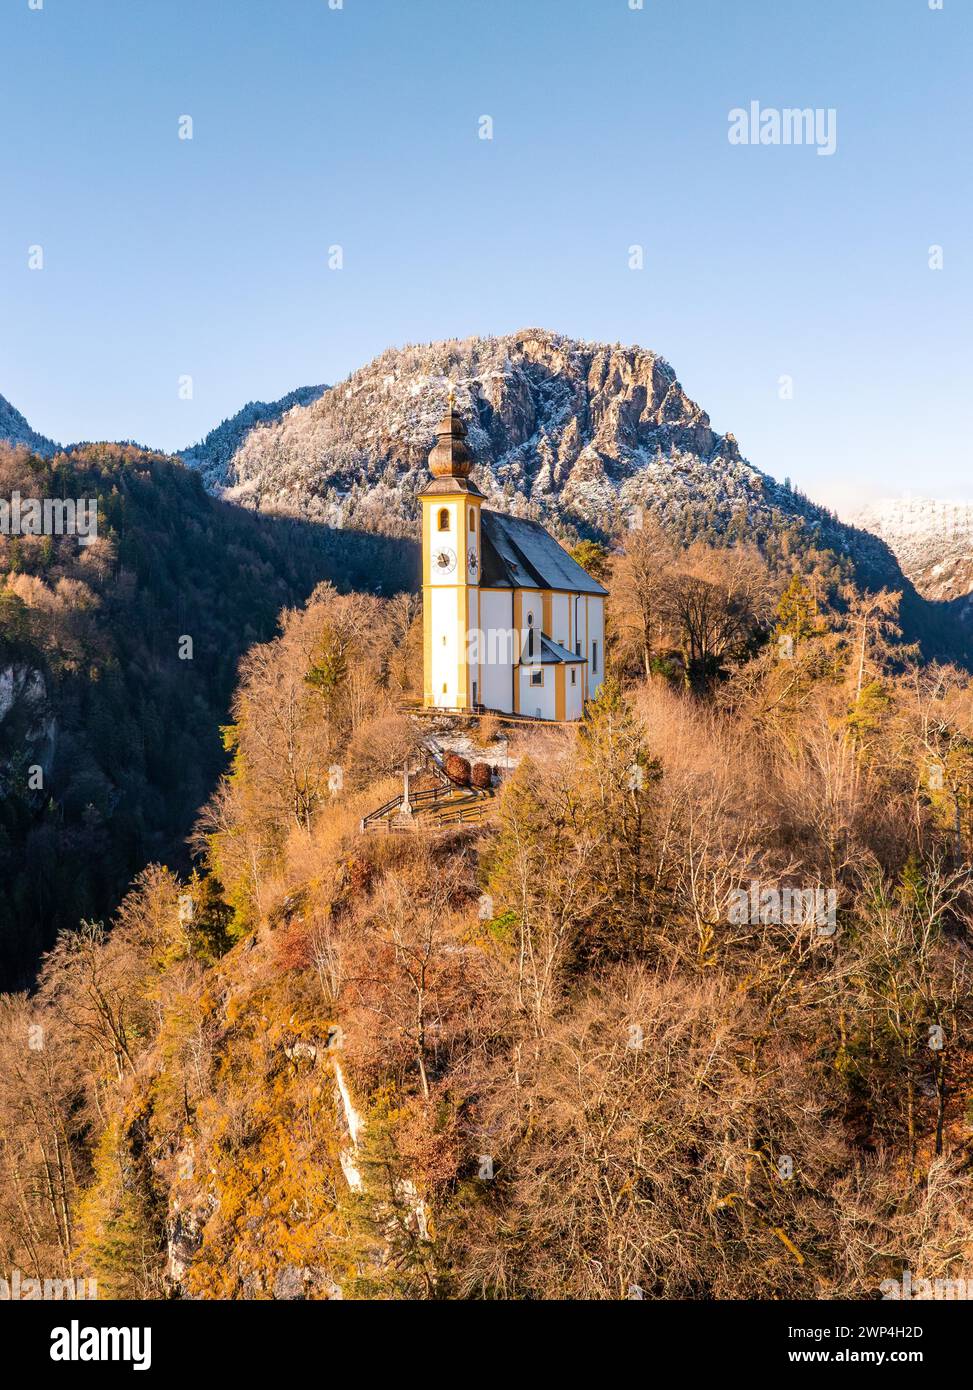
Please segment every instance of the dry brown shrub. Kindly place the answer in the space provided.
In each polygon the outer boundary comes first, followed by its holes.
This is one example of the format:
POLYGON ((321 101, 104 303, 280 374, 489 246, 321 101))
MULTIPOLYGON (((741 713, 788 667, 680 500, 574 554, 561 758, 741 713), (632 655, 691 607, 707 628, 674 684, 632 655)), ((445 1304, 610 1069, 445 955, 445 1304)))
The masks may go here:
POLYGON ((468 760, 455 753, 449 753, 445 760, 445 769, 448 776, 455 784, 462 786, 469 786, 471 775, 471 767, 468 760))
POLYGON ((367 895, 371 887, 374 875, 374 865, 366 858, 360 855, 355 855, 350 860, 347 867, 349 892, 353 896, 359 897, 367 895))
POLYGON ((281 971, 303 970, 311 965, 313 958, 313 948, 312 931, 303 920, 294 919, 278 930, 274 937, 274 957, 277 968, 281 971))
POLYGON ((352 786, 364 786, 379 778, 393 775, 401 770, 415 755, 419 741, 412 720, 407 716, 386 711, 376 717, 368 720, 358 727, 348 743, 345 764, 346 779, 352 786))
POLYGON ((462 1140, 458 1131, 457 1114, 446 1086, 440 1084, 433 1087, 429 1102, 415 1096, 399 1112, 396 1134, 397 1150, 421 1191, 441 1190, 456 1178, 460 1162, 462 1140))
POLYGON ((473 764, 471 771, 471 785, 478 789, 488 789, 492 783, 492 775, 490 765, 484 762, 477 762, 473 764))

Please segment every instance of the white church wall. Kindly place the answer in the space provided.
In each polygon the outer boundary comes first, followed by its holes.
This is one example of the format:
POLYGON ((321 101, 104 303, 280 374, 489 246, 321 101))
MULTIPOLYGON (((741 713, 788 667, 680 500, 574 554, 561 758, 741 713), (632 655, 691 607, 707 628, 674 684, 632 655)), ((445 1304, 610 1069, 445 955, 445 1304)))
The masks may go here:
POLYGON ((519 668, 520 682, 520 712, 528 716, 552 719, 556 718, 555 695, 555 665, 550 664, 542 666, 519 668), (544 683, 542 687, 533 686, 530 680, 531 672, 541 670, 544 683))
POLYGON ((433 701, 436 706, 446 708, 456 708, 459 704, 458 676, 461 657, 465 660, 465 652, 460 652, 457 588, 434 588, 429 591, 432 609, 432 636, 431 649, 433 701))
POLYGON ((480 627, 483 649, 480 669, 482 682, 481 702, 489 708, 508 713, 513 713, 512 655, 514 650, 513 639, 513 596, 511 591, 486 591, 480 593, 480 627))
POLYGON ((565 719, 570 720, 580 718, 582 713, 583 701, 583 668, 579 666, 574 667, 568 666, 565 670, 565 719), (576 683, 572 685, 571 680, 571 672, 575 673, 576 683))
POLYGON ((604 679, 605 650, 604 635, 604 599, 600 596, 587 596, 585 605, 587 613, 585 654, 588 659, 588 698, 594 698, 604 679), (597 668, 594 660, 597 656, 597 668))
POLYGON ((570 623, 570 609, 571 603, 569 595, 556 593, 552 597, 552 631, 547 635, 566 648, 571 649, 570 623))

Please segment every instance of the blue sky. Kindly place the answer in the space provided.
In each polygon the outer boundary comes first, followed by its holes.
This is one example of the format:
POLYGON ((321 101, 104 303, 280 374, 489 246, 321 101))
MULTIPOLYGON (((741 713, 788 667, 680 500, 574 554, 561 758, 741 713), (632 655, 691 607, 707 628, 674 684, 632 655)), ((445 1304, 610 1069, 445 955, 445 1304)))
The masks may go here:
POLYGON ((971 496, 971 367, 970 0, 802 0, 645 0, 641 11, 625 0, 342 0, 169 0, 0 0, 0 191, 0 389, 40 431, 60 439, 129 437, 165 449, 187 445, 251 398, 272 399, 304 383, 337 381, 391 344, 541 326, 588 339, 639 343, 665 355, 718 430, 733 430, 750 461, 831 504, 888 493, 971 496), (756 99, 763 107, 835 108, 838 140, 833 158, 804 147, 730 145, 727 113, 756 99), (28 246, 43 246, 44 270, 28 270, 28 246), (328 270, 328 246, 343 246, 344 269, 328 270), (644 246, 645 270, 628 269, 631 245, 644 246), (493 141, 477 138, 482 114, 494 119, 493 141), (181 115, 193 117, 193 140, 177 139, 181 115), (943 246, 943 270, 928 269, 932 245, 943 246), (193 400, 178 398, 182 375, 193 376, 193 400), (780 377, 793 378, 793 399, 780 399, 780 377))

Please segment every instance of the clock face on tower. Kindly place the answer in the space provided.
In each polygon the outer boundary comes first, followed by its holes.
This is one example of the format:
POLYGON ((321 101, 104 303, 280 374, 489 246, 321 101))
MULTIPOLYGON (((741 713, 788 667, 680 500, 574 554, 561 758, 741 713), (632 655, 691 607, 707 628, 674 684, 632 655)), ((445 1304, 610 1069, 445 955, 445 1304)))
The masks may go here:
POLYGON ((471 575, 475 577, 477 570, 477 558, 475 550, 470 550, 468 558, 468 568, 471 575))
POLYGON ((437 549, 434 555, 434 562, 437 569, 441 574, 450 574, 455 570, 456 564, 456 555, 454 550, 449 547, 442 547, 437 549))

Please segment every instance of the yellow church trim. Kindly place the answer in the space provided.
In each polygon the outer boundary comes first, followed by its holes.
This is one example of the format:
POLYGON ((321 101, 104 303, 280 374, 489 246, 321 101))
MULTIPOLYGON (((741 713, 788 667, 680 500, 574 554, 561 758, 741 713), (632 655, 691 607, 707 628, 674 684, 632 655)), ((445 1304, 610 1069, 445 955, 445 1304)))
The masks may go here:
POLYGON ((513 713, 520 713, 520 679, 521 667, 520 662, 523 625, 523 596, 521 590, 515 590, 513 597, 513 622, 515 655, 512 669, 513 673, 513 713))
POLYGON ((430 596, 430 590, 424 586, 423 593, 423 638, 424 660, 423 703, 426 708, 434 703, 432 687, 432 616, 430 596))
POLYGON ((432 688, 432 612, 430 575, 431 549, 428 532, 428 528, 431 523, 429 510, 426 504, 427 499, 423 499, 422 514, 422 579, 424 668, 423 685, 423 704, 427 708, 434 704, 434 696, 432 688))

